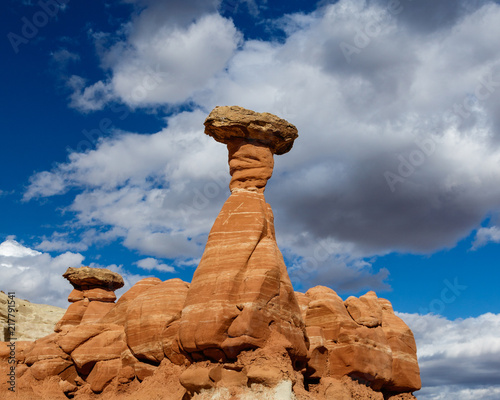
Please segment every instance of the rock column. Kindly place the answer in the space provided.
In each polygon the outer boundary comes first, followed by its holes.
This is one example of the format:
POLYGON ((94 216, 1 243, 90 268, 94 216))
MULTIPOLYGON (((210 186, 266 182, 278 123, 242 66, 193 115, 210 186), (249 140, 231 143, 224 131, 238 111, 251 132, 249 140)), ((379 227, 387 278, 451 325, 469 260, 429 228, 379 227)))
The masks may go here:
POLYGON ((242 351, 266 346, 271 336, 288 349, 292 358, 299 359, 306 357, 308 343, 298 304, 281 254, 276 243, 272 210, 265 200, 263 192, 273 169, 273 154, 282 154, 290 150, 297 135, 296 127, 271 114, 261 114, 234 106, 215 108, 205 122, 205 133, 228 146, 230 173, 232 177, 230 184, 231 194, 218 216, 211 230, 203 256, 193 278, 181 316, 179 338, 182 349, 197 359, 208 357, 214 360, 234 359, 242 351))
POLYGON ((69 327, 85 323, 96 322, 106 314, 114 307, 116 298, 114 291, 122 287, 124 284, 122 277, 118 274, 106 269, 85 267, 77 268, 70 267, 63 275, 71 283, 74 288, 68 297, 68 301, 72 303, 68 308, 65 314, 55 327, 56 332, 62 331, 64 327, 69 327))

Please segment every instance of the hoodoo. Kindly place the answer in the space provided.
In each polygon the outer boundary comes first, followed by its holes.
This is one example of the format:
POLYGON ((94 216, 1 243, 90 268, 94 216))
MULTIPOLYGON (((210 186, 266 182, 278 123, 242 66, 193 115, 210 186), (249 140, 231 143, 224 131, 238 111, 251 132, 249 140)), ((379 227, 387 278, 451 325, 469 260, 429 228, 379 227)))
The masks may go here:
POLYGON ((231 179, 230 186, 231 194, 218 216, 209 235, 204 254, 192 280, 180 322, 179 338, 182 348, 190 354, 201 354, 215 361, 234 359, 241 351, 265 346, 272 332, 283 341, 283 345, 296 360, 306 360, 308 342, 305 333, 305 327, 282 256, 276 244, 272 211, 264 196, 265 186, 273 171, 273 155, 285 153, 290 150, 297 135, 296 127, 286 121, 268 113, 258 113, 235 106, 215 108, 205 121, 205 133, 228 146, 231 179))

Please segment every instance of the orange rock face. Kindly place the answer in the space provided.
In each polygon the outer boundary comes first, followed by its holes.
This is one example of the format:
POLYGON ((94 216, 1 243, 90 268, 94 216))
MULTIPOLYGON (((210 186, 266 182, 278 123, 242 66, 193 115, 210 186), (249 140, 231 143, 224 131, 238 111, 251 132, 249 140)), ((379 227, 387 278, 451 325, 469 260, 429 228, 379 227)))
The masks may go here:
POLYGON ((331 289, 322 286, 310 289, 305 295, 309 300, 302 299, 302 303, 307 305, 305 321, 311 344, 309 351, 309 376, 314 377, 328 376, 338 378, 350 376, 368 384, 374 389, 395 392, 414 391, 420 389, 421 385, 414 338, 406 324, 395 315, 389 302, 383 299, 378 299, 373 291, 359 298, 349 297, 345 302, 331 289))
POLYGON ((211 230, 203 257, 193 277, 181 318, 179 330, 179 339, 182 349, 189 353, 201 353, 211 359, 234 359, 242 350, 264 347, 271 332, 276 331, 283 336, 284 344, 296 358, 305 358, 307 351, 307 341, 300 311, 282 256, 276 244, 272 210, 265 200, 263 193, 267 181, 272 175, 274 152, 284 152, 296 136, 288 136, 291 125, 273 116, 259 114, 235 107, 229 108, 218 107, 212 112, 205 123, 206 133, 227 144, 229 152, 229 164, 232 177, 230 187, 232 194, 224 205, 211 230), (281 129, 287 131, 280 135, 281 129), (234 121, 242 121, 239 125, 234 121))
POLYGON ((128 307, 125 326, 125 331, 127 339, 127 343, 133 354, 140 360, 145 360, 159 363, 164 357, 163 341, 165 334, 165 329, 170 326, 173 322, 179 319, 186 297, 189 286, 187 283, 179 279, 171 279, 154 286, 136 297, 135 301, 128 307))

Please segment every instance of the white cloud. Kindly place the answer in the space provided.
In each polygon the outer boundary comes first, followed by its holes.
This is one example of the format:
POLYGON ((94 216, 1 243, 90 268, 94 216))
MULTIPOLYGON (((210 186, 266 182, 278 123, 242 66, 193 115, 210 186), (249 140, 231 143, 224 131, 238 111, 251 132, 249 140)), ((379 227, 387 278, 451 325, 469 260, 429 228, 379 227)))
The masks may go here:
POLYGON ((126 42, 119 42, 103 55, 104 60, 113 73, 111 81, 99 81, 84 88, 82 78, 74 77, 69 83, 74 89, 71 99, 71 106, 83 111, 91 111, 101 109, 111 100, 118 99, 132 107, 161 103, 183 103, 195 92, 201 90, 215 75, 223 70, 241 40, 241 36, 231 21, 215 13, 201 16, 187 25, 168 24, 169 16, 162 13, 165 18, 164 24, 158 24, 158 16, 146 11, 138 17, 126 42), (142 25, 146 21, 155 22, 159 25, 154 32, 142 25))
POLYGON ((482 247, 489 243, 500 243, 500 228, 497 226, 492 226, 490 227, 484 227, 477 230, 474 241, 472 247, 474 249, 482 247))
POLYGON ((160 263, 157 259, 149 257, 149 258, 142 259, 138 261, 135 263, 139 268, 144 269, 149 271, 154 270, 162 272, 175 272, 175 268, 171 266, 166 264, 160 263))
POLYGON ((413 331, 417 345, 417 351, 422 380, 423 389, 415 395, 421 400, 436 400, 453 398, 459 400, 479 399, 486 400, 498 398, 500 391, 500 383, 498 379, 500 372, 500 338, 498 334, 500 327, 500 314, 487 313, 479 316, 451 321, 441 316, 430 314, 425 315, 397 313, 413 331))
POLYGON ((15 292, 17 297, 29 300, 33 302, 54 305, 67 308, 67 296, 71 290, 71 285, 62 276, 68 267, 80 267, 84 258, 81 254, 66 252, 55 257, 26 247, 12 239, 6 239, 0 246, 0 274, 2 278, 2 290, 15 292))
MULTIPOLYGON (((81 267, 85 256, 78 253, 66 252, 53 257, 49 254, 34 250, 14 240, 10 235, 4 242, 0 243, 0 274, 2 281, 0 289, 6 292, 15 292, 18 298, 27 299, 34 303, 47 304, 67 308, 69 304, 67 298, 72 289, 71 284, 61 275, 70 267, 81 267)), ((102 265, 91 262, 88 266, 95 268, 107 268, 120 274, 124 280, 124 287, 116 291, 118 297, 133 286, 136 282, 149 276, 130 273, 121 265, 102 265)))

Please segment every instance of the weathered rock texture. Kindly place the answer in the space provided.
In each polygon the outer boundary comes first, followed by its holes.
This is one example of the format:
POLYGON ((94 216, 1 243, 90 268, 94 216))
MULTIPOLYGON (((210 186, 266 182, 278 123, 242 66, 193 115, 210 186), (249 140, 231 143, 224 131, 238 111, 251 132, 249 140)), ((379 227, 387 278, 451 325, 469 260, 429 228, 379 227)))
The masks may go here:
POLYGON ((55 332, 60 332, 66 327, 95 322, 105 315, 113 308, 116 297, 114 291, 124 286, 123 278, 118 274, 106 269, 85 267, 77 268, 71 267, 62 275, 71 283, 74 288, 68 297, 68 301, 72 303, 68 308, 65 314, 55 327, 55 332))
MULTIPOLYGON (((16 339, 23 341, 30 341, 38 339, 47 335, 53 332, 55 324, 59 321, 64 314, 66 310, 62 308, 48 305, 32 303, 21 299, 15 298, 16 308, 15 319, 16 339)), ((7 328, 8 317, 7 312, 8 296, 2 291, 0 291, 0 341, 6 341, 10 339, 9 333, 7 328)))
POLYGON ((271 177, 273 168, 273 153, 282 154, 290 150, 297 135, 296 127, 271 114, 261 114, 238 107, 216 107, 205 121, 205 132, 228 146, 230 172, 232 179, 230 183, 231 195, 224 205, 211 230, 203 256, 193 278, 182 313, 179 330, 179 341, 183 350, 196 358, 208 358, 215 361, 220 360, 235 359, 241 351, 264 347, 272 332, 279 333, 285 346, 295 360, 305 359, 308 345, 304 325, 283 258, 276 244, 272 210, 266 202, 263 194, 267 180, 271 177))
POLYGON ((394 314, 390 302, 384 299, 378 299, 374 292, 369 292, 360 298, 350 297, 344 302, 331 288, 319 286, 311 289, 299 297, 301 302, 307 331, 310 341, 308 370, 305 376, 312 378, 351 376, 376 390, 391 392, 412 392, 420 389, 421 385, 414 338, 412 332, 403 321, 394 314))
MULTIPOLYGON (((294 293, 282 256, 276 244, 272 212, 263 195, 267 180, 272 176, 273 154, 283 154, 290 149, 297 134, 294 126, 270 114, 260 114, 237 107, 217 107, 206 120, 206 132, 228 146, 231 181, 231 194, 218 216, 210 233, 204 254, 190 284, 177 279, 162 281, 156 278, 147 278, 138 282, 115 303, 114 290, 123 285, 122 277, 109 271, 85 267, 68 270, 64 275, 74 287, 68 298, 71 304, 53 333, 34 342, 19 342, 16 347, 17 371, 17 394, 6 391, 7 380, 1 380, 0 389, 6 398, 27 399, 148 399, 159 398, 167 400, 209 399, 244 399, 347 400, 351 399, 400 400, 414 399, 412 392, 421 388, 414 337, 403 321, 394 315, 391 304, 370 292, 360 298, 350 297, 344 302, 332 289, 319 286, 302 293, 294 293)), ((6 343, 0 343, 0 373, 5 374, 10 350, 6 343)))

